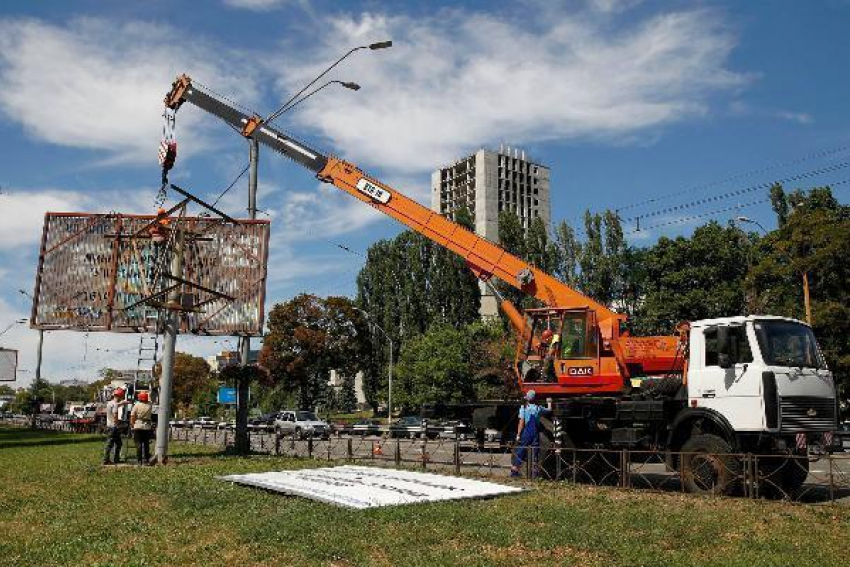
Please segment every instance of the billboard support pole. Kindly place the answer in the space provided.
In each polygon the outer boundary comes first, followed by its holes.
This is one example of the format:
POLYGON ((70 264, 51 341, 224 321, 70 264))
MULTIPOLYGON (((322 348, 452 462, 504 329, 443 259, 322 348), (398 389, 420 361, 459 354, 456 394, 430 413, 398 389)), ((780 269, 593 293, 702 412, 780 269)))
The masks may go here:
MULTIPOLYGON (((166 464, 168 457, 169 423, 171 416, 173 373, 174 369, 176 342, 179 325, 178 311, 174 309, 168 309, 163 332, 164 337, 161 373, 159 384, 159 406, 158 410, 155 455, 156 464, 166 464)), ((176 236, 175 249, 170 268, 171 275, 182 278, 183 264, 183 232, 178 227, 176 236)), ((178 286, 169 295, 166 305, 172 305, 179 304, 181 300, 180 294, 182 286, 178 286)))
MULTIPOLYGON (((250 452, 247 426, 249 386, 247 378, 244 373, 240 377, 237 387, 236 438, 236 445, 237 453, 244 455, 250 452)), ((259 151, 259 144, 255 137, 248 138, 249 146, 248 210, 249 218, 255 220, 257 211, 256 206, 259 151)), ((240 350, 240 366, 245 367, 249 364, 250 348, 250 336, 246 335, 241 339, 240 350)))
POLYGON ((39 329, 39 337, 37 351, 37 358, 35 374, 35 378, 37 381, 41 379, 42 353, 43 349, 44 331, 43 329, 39 329))

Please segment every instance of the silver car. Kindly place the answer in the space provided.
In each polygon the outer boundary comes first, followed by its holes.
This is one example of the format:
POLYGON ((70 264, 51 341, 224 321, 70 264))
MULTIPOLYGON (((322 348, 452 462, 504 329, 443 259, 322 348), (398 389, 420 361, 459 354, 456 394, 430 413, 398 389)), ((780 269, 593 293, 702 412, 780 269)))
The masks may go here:
POLYGON ((318 418, 314 412, 310 411, 293 411, 286 410, 279 412, 274 424, 275 431, 285 435, 291 435, 301 439, 312 437, 328 438, 330 431, 328 423, 318 418))

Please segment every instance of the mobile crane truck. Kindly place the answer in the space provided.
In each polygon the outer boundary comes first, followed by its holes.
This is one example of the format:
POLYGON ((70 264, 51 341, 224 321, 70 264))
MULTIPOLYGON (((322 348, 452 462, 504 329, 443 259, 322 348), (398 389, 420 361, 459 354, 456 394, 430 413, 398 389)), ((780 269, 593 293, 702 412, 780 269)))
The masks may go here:
MULTIPOLYGON (((685 488, 692 492, 732 493, 738 488, 743 463, 735 454, 750 453, 768 456, 760 460, 761 472, 786 494, 800 488, 808 473, 810 455, 828 450, 837 425, 838 411, 836 389, 810 326, 799 321, 780 317, 750 315, 698 321, 679 325, 674 336, 632 337, 625 329, 626 317, 584 295, 550 275, 373 178, 351 163, 322 153, 270 126, 260 117, 246 113, 181 74, 165 98, 166 118, 172 126, 178 109, 187 102, 222 119, 246 137, 252 137, 315 173, 319 180, 331 184, 463 257, 478 278, 491 285, 494 277, 539 300, 545 307, 520 311, 503 297, 500 304, 519 339, 514 370, 522 392, 532 390, 548 399, 551 419, 541 436, 542 461, 557 462, 546 457, 588 449, 599 451, 664 451, 669 468, 679 471, 685 488), (547 337, 560 336, 557 352, 548 351, 547 337)), ((467 405, 477 429, 492 428, 506 432, 515 421, 517 402, 512 400, 467 405)), ((616 478, 618 464, 590 457, 581 470, 599 480, 616 478)), ((174 162, 176 143, 172 138, 163 147, 163 179, 174 162)))

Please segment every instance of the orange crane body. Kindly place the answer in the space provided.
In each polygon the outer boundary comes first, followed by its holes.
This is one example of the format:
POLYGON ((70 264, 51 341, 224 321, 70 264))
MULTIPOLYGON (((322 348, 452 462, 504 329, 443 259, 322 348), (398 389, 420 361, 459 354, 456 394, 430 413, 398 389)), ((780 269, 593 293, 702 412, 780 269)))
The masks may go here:
POLYGON ((516 257, 494 243, 468 230, 366 174, 354 165, 332 156, 326 156, 265 124, 261 118, 245 114, 211 94, 198 90, 189 77, 183 74, 175 82, 165 100, 166 106, 176 111, 186 101, 220 117, 247 137, 253 137, 315 172, 319 180, 333 185, 462 257, 480 280, 488 282, 494 277, 541 301, 547 307, 527 310, 522 314, 508 300, 502 300, 501 307, 511 322, 519 338, 515 368, 517 379, 523 391, 533 389, 539 394, 555 397, 567 395, 619 393, 630 387, 628 378, 682 372, 681 342, 674 336, 632 337, 622 330, 627 316, 616 312, 573 289, 549 274, 516 257), (546 329, 557 343, 545 344, 541 337, 546 329))

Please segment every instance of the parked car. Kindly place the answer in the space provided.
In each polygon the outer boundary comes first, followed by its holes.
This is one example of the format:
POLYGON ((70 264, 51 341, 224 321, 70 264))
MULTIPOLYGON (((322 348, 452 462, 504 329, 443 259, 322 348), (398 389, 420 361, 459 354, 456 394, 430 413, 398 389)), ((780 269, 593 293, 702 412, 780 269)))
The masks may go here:
MULTIPOLYGON (((438 431, 438 436, 444 438, 465 440, 470 437, 474 436, 474 432, 468 423, 458 420, 457 420, 438 423, 435 427, 438 431)), ((430 423, 428 428, 431 429, 430 423)))
POLYGON ((217 429, 220 430, 235 430, 235 420, 231 420, 229 421, 221 421, 217 423, 217 429))
POLYGON ((196 419, 193 423, 193 427, 197 429, 214 429, 218 426, 218 421, 208 416, 203 416, 196 419))
POLYGON ((376 435, 380 435, 382 422, 376 419, 362 419, 353 423, 348 427, 346 428, 346 432, 355 435, 361 436, 376 435))
POLYGON ((330 428, 327 422, 318 418, 314 412, 310 411, 296 411, 284 410, 279 413, 274 423, 274 427, 276 432, 297 437, 303 439, 309 437, 315 437, 328 438, 330 433, 330 428))
POLYGON ((436 438, 440 432, 439 427, 435 426, 437 422, 428 422, 417 416, 407 416, 398 419, 390 425, 390 436, 396 438, 408 438, 413 439, 425 436, 431 439, 436 438))
POLYGON ((273 412, 267 413, 260 416, 249 419, 248 425, 249 429, 269 429, 273 428, 279 412, 273 412))

